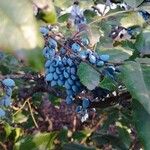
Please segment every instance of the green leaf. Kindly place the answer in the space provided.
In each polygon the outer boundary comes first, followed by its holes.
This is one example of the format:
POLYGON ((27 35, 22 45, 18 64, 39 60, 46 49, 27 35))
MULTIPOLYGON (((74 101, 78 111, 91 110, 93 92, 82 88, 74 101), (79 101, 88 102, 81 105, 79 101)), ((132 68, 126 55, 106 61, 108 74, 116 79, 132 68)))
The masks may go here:
POLYGON ((6 140, 8 137, 11 133, 13 128, 7 123, 4 125, 5 135, 6 133, 6 140))
POLYGON ((112 48, 96 47, 98 48, 97 52, 101 55, 102 54, 109 54, 110 56, 110 57, 109 61, 112 62, 117 62, 115 63, 123 61, 127 59, 132 55, 133 51, 133 49, 119 46, 118 47, 112 48))
POLYGON ((142 25, 146 22, 145 21, 141 15, 137 12, 128 12, 127 14, 126 12, 120 21, 121 25, 122 26, 126 28, 137 25, 142 26, 144 26, 142 25))
POLYGON ((137 50, 143 54, 150 54, 150 28, 149 27, 145 29, 144 28, 143 32, 142 32, 138 35, 135 43, 135 48, 136 46, 137 50))
POLYGON ((144 150, 149 150, 150 144, 150 139, 149 141, 150 137, 150 116, 145 109, 137 100, 133 100, 133 117, 135 124, 135 126, 138 132, 137 133, 142 144, 143 144, 144 148, 144 150))
POLYGON ((80 142, 82 139, 86 138, 87 134, 86 136, 86 132, 85 134, 84 131, 77 131, 73 133, 72 138, 76 141, 80 142))
POLYGON ((34 50, 30 51, 26 51, 25 54, 26 60, 28 64, 28 66, 32 67, 33 70, 38 71, 43 69, 44 59, 44 58, 42 54, 42 50, 34 50))
POLYGON ((21 112, 20 112, 14 116, 14 121, 16 124, 19 123, 23 123, 27 121, 28 119, 28 114, 25 114, 21 112))
POLYGON ((87 147, 84 146, 79 144, 72 143, 70 144, 66 144, 63 146, 63 150, 97 150, 95 148, 87 147))
POLYGON ((128 150, 129 148, 130 147, 126 147, 126 146, 122 140, 122 139, 119 138, 121 137, 112 135, 105 133, 97 133, 93 135, 92 139, 96 144, 96 145, 100 147, 106 144, 111 144, 113 148, 113 149, 122 150, 128 150))
POLYGON ((84 11, 84 16, 86 17, 87 21, 87 22, 91 22, 96 15, 97 17, 97 15, 94 11, 87 9, 84 11))
POLYGON ((140 5, 144 0, 124 0, 124 2, 125 2, 130 6, 135 8, 136 7, 140 5))
POLYGON ((19 62, 14 56, 10 55, 4 55, 3 59, 2 60, 1 62, 0 60, 0 71, 2 74, 6 74, 15 73, 20 69, 20 63, 19 62))
POLYGON ((122 68, 122 79, 126 86, 128 90, 131 94, 133 98, 137 99, 143 106, 150 115, 150 79, 150 69, 149 64, 141 64, 137 61, 138 62, 133 62, 129 61, 131 62, 126 62, 122 68))
POLYGON ((117 127, 117 128, 119 135, 120 138, 126 147, 129 148, 131 144, 131 139, 130 135, 127 131, 127 130, 123 128, 117 127))
POLYGON ((87 26, 87 30, 86 28, 87 32, 87 34, 90 41, 91 46, 94 46, 98 41, 99 43, 100 37, 100 33, 99 26, 95 24, 91 24, 93 25, 87 26))
POLYGON ((57 135, 57 134, 53 132, 54 133, 39 133, 33 136, 34 135, 29 135, 24 138, 23 138, 16 143, 15 142, 14 150, 35 150, 33 149, 40 150, 45 150, 43 149, 49 150, 54 149, 54 147, 53 142, 57 135))
POLYGON ((100 84, 100 87, 111 91, 115 91, 117 87, 116 82, 109 77, 104 77, 104 79, 100 82, 99 86, 100 84))
POLYGON ((77 76, 78 74, 80 80, 82 84, 86 86, 89 90, 93 90, 96 86, 98 86, 100 79, 100 74, 93 68, 89 65, 84 62, 82 62, 79 66, 77 73, 77 76))
POLYGON ((0 3, 0 29, 1 27, 0 34, 0 45, 1 49, 6 50, 17 50, 24 49, 28 50, 29 49, 42 48, 43 46, 43 41, 37 27, 37 25, 34 17, 33 14, 32 6, 30 2, 26 0, 15 0, 11 1, 7 0, 1 0, 0 3))
POLYGON ((23 132, 24 131, 20 128, 16 127, 11 129, 13 130, 12 131, 10 135, 9 134, 9 139, 12 141, 16 142, 18 139, 18 138, 22 136, 23 132))
POLYGON ((70 13, 66 13, 64 14, 60 16, 59 16, 58 20, 60 23, 63 22, 68 21, 68 19, 70 15, 70 13))

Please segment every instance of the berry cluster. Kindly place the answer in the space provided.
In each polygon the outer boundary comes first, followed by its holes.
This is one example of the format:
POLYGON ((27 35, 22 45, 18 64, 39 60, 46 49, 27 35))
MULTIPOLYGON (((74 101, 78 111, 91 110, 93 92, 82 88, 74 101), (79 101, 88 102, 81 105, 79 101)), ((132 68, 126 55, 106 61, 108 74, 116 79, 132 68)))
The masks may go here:
MULTIPOLYGON (((105 63, 109 60, 109 55, 105 54, 104 55, 100 55, 87 48, 89 44, 89 40, 85 38, 80 39, 80 41, 76 41, 68 39, 64 44, 60 46, 54 38, 50 37, 47 40, 47 44, 43 50, 43 54, 46 59, 45 66, 45 79, 46 81, 51 87, 58 86, 65 88, 67 93, 66 102, 67 104, 71 104, 75 99, 78 93, 79 93, 86 89, 82 83, 81 83, 77 74, 77 69, 82 60, 83 61, 86 62, 90 64, 94 67, 101 68, 103 67, 103 71, 104 75, 108 75, 113 78, 114 72, 115 72, 115 68, 113 66, 109 66, 105 67, 105 63)), ((77 106, 77 111, 80 117, 81 117, 81 121, 85 121, 88 117, 88 112, 87 110, 90 104, 90 100, 86 98, 82 98, 82 106, 77 106)))
POLYGON ((60 52, 61 53, 57 52, 57 43, 54 39, 50 38, 49 37, 48 44, 45 48, 44 47, 43 54, 47 60, 45 64, 45 69, 46 67, 45 74, 45 79, 51 87, 52 86, 63 86, 66 90, 67 96, 66 100, 67 104, 71 104, 73 100, 75 95, 79 92, 81 88, 81 84, 77 75, 77 66, 79 63, 80 62, 76 61, 76 57, 73 55, 69 55, 71 56, 64 55, 65 53, 65 49, 63 48, 61 48, 60 52))
POLYGON ((15 83, 12 79, 6 78, 8 79, 4 79, 2 82, 2 84, 5 94, 1 99, 0 102, 0 117, 4 117, 5 115, 5 109, 11 105, 11 101, 12 91, 15 85, 15 83))

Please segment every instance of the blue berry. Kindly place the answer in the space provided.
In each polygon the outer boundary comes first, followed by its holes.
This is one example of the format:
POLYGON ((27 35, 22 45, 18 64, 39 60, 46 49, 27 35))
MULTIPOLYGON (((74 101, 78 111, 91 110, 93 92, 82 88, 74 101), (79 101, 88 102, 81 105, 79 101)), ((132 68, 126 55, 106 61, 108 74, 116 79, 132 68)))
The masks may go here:
POLYGON ((77 106, 76 109, 77 114, 78 113, 82 110, 82 106, 77 106))
POLYGON ((106 70, 110 73, 108 74, 114 75, 115 69, 113 66, 110 66, 105 69, 106 70))
POLYGON ((89 58, 90 63, 95 64, 96 62, 96 57, 93 55, 91 54, 90 53, 89 58))
POLYGON ((73 61, 69 58, 67 60, 68 65, 71 66, 73 65, 73 61))
POLYGON ((59 86, 63 86, 64 85, 64 81, 59 79, 57 82, 57 83, 59 86))
POLYGON ((56 71, 56 73, 59 74, 61 74, 61 72, 59 68, 57 66, 56 71))
POLYGON ((53 73, 50 73, 46 75, 45 80, 48 81, 52 81, 53 79, 53 73))
POLYGON ((63 46, 60 50, 61 53, 64 54, 66 53, 66 49, 64 49, 63 46))
POLYGON ((60 80, 64 80, 64 77, 61 73, 59 76, 60 80))
POLYGON ((110 56, 106 54, 102 54, 104 55, 100 55, 100 58, 103 62, 104 60, 104 62, 109 60, 110 56))
POLYGON ((71 75, 71 78, 72 80, 76 80, 77 78, 75 75, 71 75))
POLYGON ((65 56, 62 60, 63 64, 66 65, 67 63, 67 58, 65 56))
POLYGON ((68 82, 67 80, 64 85, 66 89, 70 89, 71 87, 69 83, 68 82))
POLYGON ((6 95, 10 97, 12 96, 12 88, 8 87, 6 90, 6 95))
POLYGON ((68 78, 69 76, 69 74, 64 70, 63 74, 65 78, 68 78))
POLYGON ((0 118, 3 118, 5 115, 5 111, 4 110, 0 108, 0 118))
POLYGON ((85 46, 87 46, 89 44, 89 40, 86 38, 82 38, 81 43, 85 46))
POLYGON ((72 84, 74 83, 72 79, 68 78, 70 79, 67 80, 70 85, 74 85, 72 84))
POLYGON ((54 39, 50 38, 49 37, 48 42, 49 44, 52 49, 55 49, 57 47, 57 43, 54 39))
POLYGON ((55 71, 53 76, 54 80, 57 80, 59 78, 56 72, 55 71))
POLYGON ((73 95, 73 91, 71 89, 67 89, 69 90, 66 90, 66 92, 68 96, 71 95, 72 96, 73 95))
POLYGON ((104 61, 99 61, 95 64, 98 66, 103 66, 104 65, 104 61))
POLYGON ((4 79, 2 82, 3 85, 9 87, 14 87, 15 86, 15 82, 11 79, 7 78, 9 79, 4 79))
POLYGON ((73 66, 70 70, 70 73, 74 75, 76 74, 76 70, 73 66))
POLYGON ((6 95, 7 96, 4 96, 0 102, 0 105, 7 107, 11 105, 11 101, 10 97, 6 95))
POLYGON ((79 56, 81 59, 86 59, 87 57, 87 52, 85 51, 80 51, 79 56))
POLYGON ((45 74, 46 76, 49 72, 49 68, 46 68, 45 70, 45 74))
POLYGON ((49 68, 50 65, 52 61, 51 60, 47 60, 45 64, 45 68, 49 68))
POLYGON ((49 29, 43 26, 44 27, 40 27, 40 31, 44 36, 49 33, 49 29))
POLYGON ((73 84, 72 89, 75 93, 78 91, 78 87, 75 85, 74 86, 73 84))
POLYGON ((76 81, 76 84, 79 88, 81 85, 80 81, 76 81))
POLYGON ((73 45, 72 43, 71 49, 74 50, 72 51, 76 53, 82 50, 81 49, 81 48, 79 44, 75 43, 73 45))
POLYGON ((88 54, 92 54, 93 52, 89 49, 87 49, 85 53, 88 54))
POLYGON ((90 103, 89 99, 85 98, 82 100, 82 105, 83 109, 85 109, 89 107, 90 103))
POLYGON ((55 72, 55 68, 51 65, 49 69, 49 70, 51 73, 55 72))
POLYGON ((73 97, 69 95, 68 97, 67 95, 66 102, 68 104, 72 104, 73 100, 73 97))
POLYGON ((51 87, 58 85, 56 84, 58 83, 54 80, 52 80, 51 83, 51 87))
POLYGON ((66 70, 69 75, 71 71, 70 67, 67 67, 66 70))

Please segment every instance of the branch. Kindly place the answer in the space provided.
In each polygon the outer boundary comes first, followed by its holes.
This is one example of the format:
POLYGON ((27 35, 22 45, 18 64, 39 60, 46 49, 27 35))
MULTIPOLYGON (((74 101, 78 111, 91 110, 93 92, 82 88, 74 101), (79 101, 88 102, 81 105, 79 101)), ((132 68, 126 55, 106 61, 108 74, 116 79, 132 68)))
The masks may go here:
POLYGON ((65 90, 59 89, 58 89, 48 86, 49 85, 45 82, 44 77, 45 76, 41 76, 37 78, 35 78, 34 82, 35 80, 35 85, 29 88, 24 88, 19 91, 19 98, 22 99, 27 99, 33 96, 33 94, 38 93, 36 92, 40 92, 45 93, 43 92, 54 94, 54 95, 63 99, 67 96, 66 95, 64 91, 65 90))
MULTIPOLYGON (((24 87, 19 89, 18 95, 19 99, 21 99, 25 100, 31 98, 34 94, 39 92, 53 94, 53 95, 58 97, 62 99, 65 99, 67 95, 65 91, 62 89, 54 87, 50 87, 46 81, 45 83, 44 76, 40 75, 35 75, 35 76, 31 74, 27 74, 25 75, 11 75, 11 77, 15 77, 12 79, 20 79, 20 78, 28 82, 31 80, 35 81, 34 82, 34 85, 30 87, 24 87)), ((120 93, 115 96, 106 97, 102 98, 100 95, 100 98, 96 101, 91 102, 90 108, 105 108, 110 107, 119 103, 124 100, 128 100, 131 99, 131 96, 129 92, 125 91, 125 92, 120 93)), ((93 91, 89 91, 90 94, 93 95, 92 92, 93 91)), ((78 97, 78 95, 75 96, 78 97)), ((77 101, 79 102, 78 104, 81 102, 77 101)))
POLYGON ((103 102, 102 100, 97 102, 92 102, 90 106, 90 108, 105 108, 115 105, 119 103, 123 100, 127 100, 131 99, 131 96, 129 92, 124 92, 117 95, 118 96, 113 96, 104 98, 103 102))

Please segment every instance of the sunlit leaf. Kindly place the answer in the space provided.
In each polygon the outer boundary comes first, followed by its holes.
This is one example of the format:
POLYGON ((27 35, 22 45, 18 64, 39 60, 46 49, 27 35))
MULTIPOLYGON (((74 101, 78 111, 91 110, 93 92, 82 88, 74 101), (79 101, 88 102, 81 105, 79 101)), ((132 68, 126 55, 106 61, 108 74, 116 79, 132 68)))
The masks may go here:
POLYGON ((122 26, 126 28, 137 25, 142 26, 144 26, 142 25, 146 22, 145 21, 141 15, 137 12, 131 12, 124 14, 124 15, 121 20, 120 22, 122 26))
POLYGON ((15 0, 11 1, 7 0, 1 0, 0 3, 0 36, 0 48, 3 50, 11 50, 30 49, 40 48, 43 46, 43 42, 41 37, 38 31, 37 25, 34 18, 33 13, 32 6, 30 2, 26 0, 15 0))
POLYGON ((57 134, 55 133, 39 133, 35 135, 31 135, 24 137, 26 138, 23 138, 16 143, 15 142, 14 150, 28 150, 26 149, 34 150, 32 149, 40 150, 44 150, 44 149, 48 150, 52 150, 54 147, 53 142, 56 137, 57 134))

